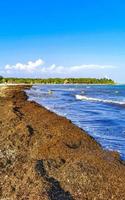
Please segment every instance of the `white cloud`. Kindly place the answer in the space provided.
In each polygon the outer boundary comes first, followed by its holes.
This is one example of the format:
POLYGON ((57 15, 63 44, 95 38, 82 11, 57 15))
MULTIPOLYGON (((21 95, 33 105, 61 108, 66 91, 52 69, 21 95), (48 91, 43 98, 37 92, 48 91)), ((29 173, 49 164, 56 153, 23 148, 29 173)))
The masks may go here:
POLYGON ((5 69, 7 72, 16 71, 14 70, 18 71, 31 72, 32 72, 36 70, 37 70, 38 67, 43 65, 44 63, 45 62, 41 59, 39 59, 35 61, 33 62, 34 61, 30 61, 27 63, 26 64, 18 63, 14 65, 8 65, 8 63, 5 67, 5 69))
POLYGON ((97 65, 91 64, 89 65, 85 65, 73 66, 72 65, 71 70, 75 71, 78 70, 89 69, 93 69, 91 70, 96 69, 103 69, 110 68, 114 68, 114 66, 110 65, 97 65))
POLYGON ((80 76, 80 75, 83 76, 86 70, 87 73, 87 71, 91 71, 91 72, 96 70, 96 71, 108 69, 115 68, 114 66, 110 65, 92 65, 94 64, 89 65, 85 65, 71 66, 65 67, 67 66, 57 66, 54 64, 48 67, 44 67, 46 66, 41 67, 40 72, 42 74, 48 75, 49 74, 51 76, 57 77, 58 75, 59 77, 63 76, 61 77, 68 76, 66 77, 77 76, 75 75, 80 76))
POLYGON ((114 66, 110 65, 96 65, 92 64, 88 65, 90 64, 86 65, 82 65, 72 66, 67 67, 61 66, 56 66, 54 63, 52 66, 48 67, 47 71, 48 70, 56 70, 58 72, 62 72, 64 70, 72 72, 79 71, 86 69, 92 69, 90 70, 101 69, 114 68, 114 66))
POLYGON ((4 68, 5 73, 7 73, 10 75, 18 76, 22 76, 45 77, 78 77, 82 76, 81 77, 86 75, 85 72, 89 72, 94 73, 98 71, 99 72, 105 71, 105 69, 108 69, 115 68, 115 66, 109 65, 99 65, 91 64, 71 66, 59 66, 54 64, 50 66, 46 66, 43 64, 45 64, 43 60, 41 59, 39 59, 35 61, 30 61, 25 64, 21 63, 18 63, 14 65, 6 65, 4 68))

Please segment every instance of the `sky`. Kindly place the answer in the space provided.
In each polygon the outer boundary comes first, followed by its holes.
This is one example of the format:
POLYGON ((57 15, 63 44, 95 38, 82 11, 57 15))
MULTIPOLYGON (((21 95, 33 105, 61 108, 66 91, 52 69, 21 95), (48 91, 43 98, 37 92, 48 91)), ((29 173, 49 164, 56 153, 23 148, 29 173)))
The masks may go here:
POLYGON ((1 0, 0 3, 0 75, 7 77, 36 77, 40 78, 57 77, 94 77, 98 78, 105 77, 111 78, 120 83, 125 83, 125 5, 125 0, 42 0, 1 0))

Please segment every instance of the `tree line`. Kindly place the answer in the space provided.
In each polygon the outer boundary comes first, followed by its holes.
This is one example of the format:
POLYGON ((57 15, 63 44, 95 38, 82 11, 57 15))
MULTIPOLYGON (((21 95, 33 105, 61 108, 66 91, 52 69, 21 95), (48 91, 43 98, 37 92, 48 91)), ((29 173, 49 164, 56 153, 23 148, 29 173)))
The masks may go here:
POLYGON ((95 78, 49 78, 45 79, 35 78, 5 78, 1 76, 0 77, 0 83, 4 83, 21 84, 21 83, 28 84, 115 84, 115 83, 112 79, 104 78, 97 79, 95 78))

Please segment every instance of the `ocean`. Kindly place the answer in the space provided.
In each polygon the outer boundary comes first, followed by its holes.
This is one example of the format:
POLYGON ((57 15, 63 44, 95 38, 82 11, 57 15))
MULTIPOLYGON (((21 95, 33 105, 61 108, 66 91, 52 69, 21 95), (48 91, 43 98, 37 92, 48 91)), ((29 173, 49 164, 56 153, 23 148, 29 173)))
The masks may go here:
POLYGON ((34 85, 31 89, 26 91, 28 96, 29 96, 29 100, 33 100, 42 105, 48 109, 56 113, 69 119, 76 125, 83 129, 90 135, 96 139, 102 146, 105 149, 118 151, 120 154, 122 159, 125 160, 125 85, 77 85, 78 84, 73 85, 34 85))

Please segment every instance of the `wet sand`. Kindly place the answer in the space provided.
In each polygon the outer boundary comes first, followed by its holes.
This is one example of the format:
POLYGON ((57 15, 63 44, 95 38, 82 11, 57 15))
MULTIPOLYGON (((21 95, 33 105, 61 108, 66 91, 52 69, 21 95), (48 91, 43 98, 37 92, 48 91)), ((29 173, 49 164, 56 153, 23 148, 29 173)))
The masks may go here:
POLYGON ((74 125, 70 121, 51 112, 34 102, 27 101, 27 97, 24 91, 23 91, 27 86, 8 86, 0 89, 0 200, 79 200, 125 200, 125 165, 120 159, 118 153, 114 152, 104 151, 96 141, 82 130, 74 125))

